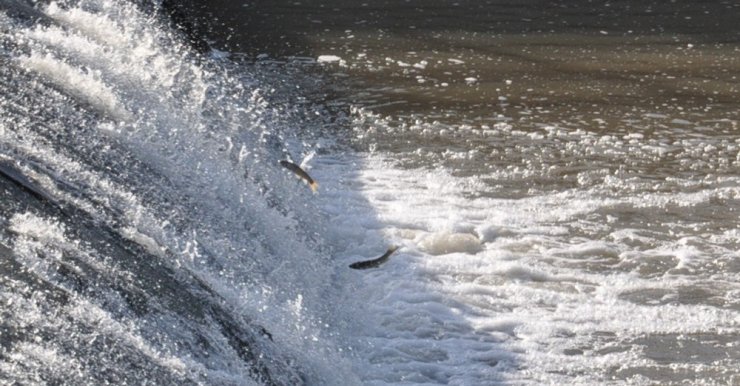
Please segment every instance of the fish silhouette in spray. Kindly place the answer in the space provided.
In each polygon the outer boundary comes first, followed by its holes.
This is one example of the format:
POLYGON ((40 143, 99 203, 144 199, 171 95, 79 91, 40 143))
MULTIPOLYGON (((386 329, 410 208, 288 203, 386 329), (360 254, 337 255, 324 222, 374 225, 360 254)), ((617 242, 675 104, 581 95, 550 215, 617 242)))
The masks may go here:
POLYGON ((284 167, 292 172, 297 176, 306 182, 314 193, 316 193, 318 188, 318 183, 312 179, 308 173, 304 171, 301 167, 289 161, 285 160, 280 160, 279 163, 284 167))
POLYGON ((356 262, 349 265, 350 268, 355 269, 364 269, 375 268, 388 261, 390 256, 400 247, 396 246, 391 246, 383 255, 378 258, 370 260, 356 262))

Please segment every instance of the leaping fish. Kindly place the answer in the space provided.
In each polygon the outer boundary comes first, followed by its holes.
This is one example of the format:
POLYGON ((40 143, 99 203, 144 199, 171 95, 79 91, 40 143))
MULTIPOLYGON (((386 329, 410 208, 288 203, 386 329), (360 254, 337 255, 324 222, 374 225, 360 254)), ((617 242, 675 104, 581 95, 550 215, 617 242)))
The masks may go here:
POLYGON ((396 246, 391 246, 383 255, 375 259, 363 261, 356 262, 349 265, 350 268, 355 269, 364 269, 375 268, 388 261, 390 256, 400 247, 396 246))
POLYGON ((309 186, 314 193, 318 190, 318 183, 311 178, 301 167, 291 162, 284 160, 279 160, 280 164, 287 169, 293 172, 297 176, 305 181, 309 186))

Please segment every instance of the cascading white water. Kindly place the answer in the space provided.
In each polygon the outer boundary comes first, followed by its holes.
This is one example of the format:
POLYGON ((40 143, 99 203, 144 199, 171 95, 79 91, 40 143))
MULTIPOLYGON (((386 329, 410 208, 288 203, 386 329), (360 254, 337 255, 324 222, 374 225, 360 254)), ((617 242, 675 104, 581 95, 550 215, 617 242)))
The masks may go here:
MULTIPOLYGON (((0 139, 3 161, 38 186, 63 212, 27 209, 9 204, 5 212, 6 231, 3 241, 23 269, 66 295, 62 306, 45 305, 43 297, 26 297, 13 288, 12 271, 2 292, 8 328, 19 329, 18 338, 5 342, 1 376, 8 381, 100 383, 107 366, 119 366, 116 372, 127 371, 114 355, 102 352, 110 345, 122 345, 136 360, 153 361, 152 382, 182 381, 209 384, 267 382, 240 351, 222 321, 182 327, 190 321, 165 303, 158 312, 137 314, 122 291, 86 282, 93 271, 104 282, 131 281, 157 292, 157 275, 190 277, 198 285, 187 298, 197 302, 200 291, 212 292, 203 302, 212 301, 250 324, 239 326, 260 335, 262 325, 269 331, 250 348, 267 366, 273 383, 293 383, 297 374, 308 380, 353 379, 326 326, 333 310, 327 302, 331 249, 319 235, 326 225, 309 191, 277 164, 278 159, 304 157, 322 147, 296 129, 310 130, 319 123, 299 120, 299 107, 270 102, 273 86, 258 81, 248 68, 204 57, 192 50, 155 15, 148 15, 133 4, 112 0, 88 0, 36 6, 47 22, 35 23, 2 15, 4 92, 0 95, 0 139), (136 244, 152 269, 149 279, 136 276, 137 260, 120 261, 95 245, 101 243, 70 214, 78 210, 123 243, 136 244), (68 350, 88 339, 90 344, 76 353, 68 350), (260 358, 270 353, 286 360, 281 362, 260 358), (69 276, 82 275, 79 284, 69 276)), ((144 372, 108 379, 128 382, 147 379, 144 372)), ((144 307, 156 302, 159 293, 142 293, 144 307)), ((201 304, 182 304, 196 315, 201 304)), ((271 82, 286 81, 276 76, 271 82)))

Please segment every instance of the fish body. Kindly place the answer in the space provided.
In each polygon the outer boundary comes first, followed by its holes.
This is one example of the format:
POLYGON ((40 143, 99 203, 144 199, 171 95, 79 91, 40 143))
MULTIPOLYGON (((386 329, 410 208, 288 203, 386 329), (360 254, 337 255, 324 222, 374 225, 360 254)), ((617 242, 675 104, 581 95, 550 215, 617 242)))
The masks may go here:
POLYGON ((318 190, 318 183, 311 178, 301 167, 291 162, 284 160, 280 160, 279 162, 282 166, 291 171, 297 176, 305 181, 309 186, 314 193, 318 190))
POLYGON ((388 261, 390 256, 398 249, 398 246, 392 246, 381 256, 375 259, 363 261, 356 262, 349 265, 350 268, 355 269, 364 269, 375 268, 388 261))

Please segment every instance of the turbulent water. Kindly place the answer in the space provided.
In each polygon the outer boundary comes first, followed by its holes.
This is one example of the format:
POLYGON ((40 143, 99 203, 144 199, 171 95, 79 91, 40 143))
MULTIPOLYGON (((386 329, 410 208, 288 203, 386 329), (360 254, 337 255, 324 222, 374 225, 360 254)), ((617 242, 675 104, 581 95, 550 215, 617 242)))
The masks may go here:
MULTIPOLYGON (((332 2, 238 7, 259 22, 244 30, 232 29, 230 52, 205 49, 199 30, 163 3, 86 0, 44 3, 0 0, 0 384, 39 384, 378 385, 389 384, 740 384, 740 135, 737 106, 740 53, 737 30, 722 28, 738 8, 729 3, 674 8, 653 4, 630 8, 628 24, 603 22, 623 12, 562 4, 549 9, 523 4, 434 2, 428 6, 332 2), (320 183, 317 195, 277 162, 286 158, 302 165, 320 183), (386 264, 371 270, 350 270, 348 264, 380 256, 391 245, 401 246, 386 264), (275 35, 281 36, 261 46, 248 36, 275 35)), ((214 1, 211 9, 238 16, 233 9, 214 1)))
POLYGON ((353 380, 348 363, 330 337, 333 308, 327 302, 333 268, 331 248, 320 236, 327 225, 310 194, 276 162, 285 157, 298 159, 323 148, 316 139, 324 121, 307 116, 322 109, 282 101, 273 84, 289 80, 289 74, 259 75, 195 53, 153 8, 106 0, 36 5, 36 10, 14 3, 6 4, 2 18, 1 112, 3 194, 2 341, 0 383, 105 384, 297 384, 301 379, 316 384, 332 378, 353 380), (294 129, 299 121, 305 132, 294 129))

